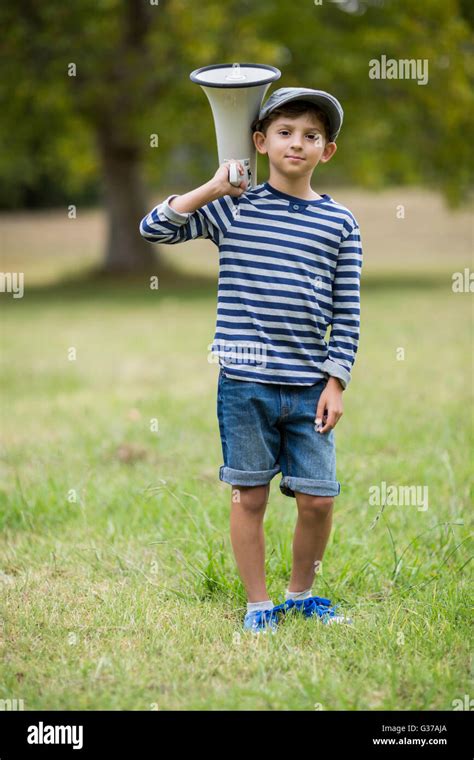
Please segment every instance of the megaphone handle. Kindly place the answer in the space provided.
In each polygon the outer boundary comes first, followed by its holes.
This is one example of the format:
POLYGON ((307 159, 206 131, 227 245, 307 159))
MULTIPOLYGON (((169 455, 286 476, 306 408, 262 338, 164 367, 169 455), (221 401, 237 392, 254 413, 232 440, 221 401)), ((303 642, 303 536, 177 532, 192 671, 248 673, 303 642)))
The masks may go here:
POLYGON ((238 165, 236 162, 231 162, 229 165, 229 183, 234 186, 238 187, 242 181, 243 177, 240 176, 238 165))

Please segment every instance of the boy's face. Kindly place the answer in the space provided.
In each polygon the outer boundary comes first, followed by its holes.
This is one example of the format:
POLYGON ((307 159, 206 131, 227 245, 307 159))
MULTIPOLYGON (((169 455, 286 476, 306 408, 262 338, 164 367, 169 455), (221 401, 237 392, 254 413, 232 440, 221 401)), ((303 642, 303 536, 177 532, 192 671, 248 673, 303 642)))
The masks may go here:
POLYGON ((336 142, 326 142, 323 123, 315 116, 302 115, 297 117, 280 116, 268 126, 266 137, 262 132, 255 132, 253 136, 255 146, 261 154, 268 153, 270 164, 280 173, 289 178, 295 178, 309 175, 310 179, 312 173, 319 162, 326 163, 334 154, 337 148, 336 142))

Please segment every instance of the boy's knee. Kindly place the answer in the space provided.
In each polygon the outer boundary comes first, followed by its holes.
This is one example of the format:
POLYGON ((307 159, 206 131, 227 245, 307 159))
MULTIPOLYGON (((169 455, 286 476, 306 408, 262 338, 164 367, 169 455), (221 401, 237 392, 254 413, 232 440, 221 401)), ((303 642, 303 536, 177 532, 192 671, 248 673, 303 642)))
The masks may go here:
POLYGON ((300 492, 299 491, 296 495, 298 510, 301 512, 312 514, 328 514, 334 506, 334 497, 330 496, 317 496, 300 492))
POLYGON ((258 513, 264 511, 268 502, 269 490, 269 485, 264 486, 232 486, 232 504, 238 504, 242 508, 249 512, 258 513))

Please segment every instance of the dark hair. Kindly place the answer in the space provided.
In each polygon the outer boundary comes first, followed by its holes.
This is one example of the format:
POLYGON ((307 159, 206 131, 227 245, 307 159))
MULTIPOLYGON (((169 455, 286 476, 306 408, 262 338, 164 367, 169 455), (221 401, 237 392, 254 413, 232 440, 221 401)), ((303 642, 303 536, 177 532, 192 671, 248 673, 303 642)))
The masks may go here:
POLYGON ((256 118, 252 123, 251 128, 252 132, 259 131, 266 135, 267 130, 271 123, 281 117, 285 116, 293 118, 306 114, 316 117, 320 120, 323 126, 326 140, 329 141, 330 129, 330 124, 329 119, 325 111, 311 101, 299 100, 294 100, 277 108, 260 121, 256 118))

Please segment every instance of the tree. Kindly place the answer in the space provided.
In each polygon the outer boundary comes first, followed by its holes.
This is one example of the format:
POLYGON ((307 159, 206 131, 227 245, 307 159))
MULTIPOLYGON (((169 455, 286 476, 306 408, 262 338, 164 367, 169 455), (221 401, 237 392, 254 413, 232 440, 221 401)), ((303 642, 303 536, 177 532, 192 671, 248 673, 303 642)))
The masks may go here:
POLYGON ((175 175, 186 178, 187 188, 201 182, 216 165, 214 126, 206 97, 189 79, 190 70, 212 63, 240 61, 267 62, 281 68, 283 76, 274 87, 299 85, 328 90, 340 98, 346 112, 339 143, 342 150, 328 167, 318 167, 318 178, 376 188, 392 183, 436 186, 453 205, 465 199, 472 183, 472 158, 468 138, 473 100, 468 58, 472 43, 467 0, 427 0, 420 6, 406 0, 349 0, 336 3, 236 0, 92 0, 21 0, 2 0, 0 23, 4 30, 1 61, 0 138, 9 149, 0 153, 0 170, 3 181, 0 203, 19 206, 32 196, 55 202, 95 199, 95 186, 100 176, 108 215, 108 238, 104 267, 107 272, 137 272, 155 268, 150 247, 138 234, 138 222, 148 209, 144 177, 156 185, 168 176, 175 187, 175 175), (430 83, 421 86, 412 80, 369 79, 369 61, 381 57, 427 59, 430 67, 430 83), (182 154, 186 163, 176 172, 172 162, 182 154))
MULTIPOLYGON (((67 186, 72 195, 94 176, 94 155, 98 157, 108 217, 108 238, 104 267, 105 272, 128 272, 147 271, 154 267, 150 247, 138 234, 138 224, 147 209, 141 162, 149 153, 155 130, 150 133, 150 125, 161 127, 160 110, 167 112, 165 136, 168 152, 177 146, 186 129, 197 133, 195 127, 183 123, 184 105, 205 97, 194 84, 189 96, 189 73, 196 65, 196 56, 202 61, 226 54, 228 41, 235 31, 234 22, 226 13, 237 9, 238 4, 232 0, 226 7, 214 0, 198 7, 185 0, 74 0, 70 3, 54 0, 44 2, 5 0, 0 18, 3 28, 9 30, 5 39, 1 74, 6 86, 3 93, 1 132, 10 146, 10 153, 0 158, 0 167, 14 195, 21 196, 18 171, 22 171, 20 182, 33 185, 47 177, 50 190, 55 181, 67 186)), ((249 49, 258 47, 258 34, 251 32, 248 36, 249 49)))

